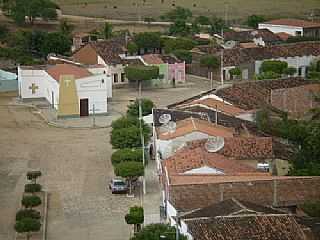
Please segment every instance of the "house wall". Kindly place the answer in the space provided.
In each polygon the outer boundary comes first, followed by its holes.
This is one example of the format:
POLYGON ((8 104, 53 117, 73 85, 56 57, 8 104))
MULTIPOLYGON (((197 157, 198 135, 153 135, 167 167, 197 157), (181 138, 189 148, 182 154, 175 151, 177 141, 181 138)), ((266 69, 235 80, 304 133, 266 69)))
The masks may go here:
POLYGON ((295 67, 297 70, 296 76, 306 77, 306 70, 307 68, 314 60, 320 58, 317 56, 305 56, 299 57, 301 56, 295 56, 297 57, 279 58, 267 59, 255 61, 255 74, 258 74, 263 61, 270 60, 278 60, 287 62, 289 67, 295 67), (301 68, 301 75, 299 75, 298 69, 301 68))
POLYGON ((73 55, 74 60, 77 62, 84 64, 92 65, 99 64, 98 61, 98 56, 96 51, 88 44, 87 45, 75 52, 73 55))
POLYGON ((89 104, 89 114, 93 114, 93 106, 95 109, 95 114, 98 114, 107 113, 107 100, 108 96, 107 91, 108 82, 107 77, 104 73, 103 75, 96 75, 76 80, 76 84, 77 92, 79 100, 79 107, 80 105, 80 99, 86 99, 87 97, 89 104))
POLYGON ((44 70, 39 70, 23 69, 18 66, 18 80, 19 96, 23 99, 41 98, 45 98, 50 104, 53 104, 56 109, 58 108, 59 98, 59 83, 54 79, 44 70), (32 90, 28 88, 34 83, 39 89, 36 89, 34 94, 32 94, 32 90), (53 99, 51 98, 53 94, 53 99))
POLYGON ((92 73, 96 75, 105 75, 103 79, 104 79, 106 83, 107 95, 108 98, 112 98, 112 89, 113 91, 112 84, 112 79, 110 74, 108 74, 105 67, 99 67, 97 68, 89 68, 88 70, 92 73))
POLYGON ((126 84, 128 83, 128 79, 125 77, 122 82, 121 79, 121 74, 124 73, 124 68, 126 67, 121 64, 116 64, 118 65, 109 65, 107 69, 107 73, 110 74, 112 81, 113 84, 116 85, 126 84), (118 82, 115 82, 115 76, 114 78, 115 73, 117 76, 118 82))
POLYGON ((185 64, 184 62, 182 63, 168 64, 168 83, 171 84, 173 80, 174 79, 175 79, 175 83, 185 83, 185 64))
POLYGON ((320 93, 320 84, 311 84, 287 89, 276 89, 271 91, 271 105, 281 110, 288 112, 292 116, 297 117, 301 117, 313 108, 319 106, 318 102, 314 100, 314 96, 320 93))
POLYGON ((284 32, 294 36, 295 36, 298 34, 295 32, 299 31, 301 32, 301 36, 303 36, 303 29, 302 27, 288 26, 281 25, 277 25, 261 23, 258 25, 258 29, 267 29, 274 33, 284 32))
MULTIPOLYGON (((240 76, 239 80, 248 80, 253 78, 255 74, 255 63, 253 62, 248 62, 250 63, 241 64, 238 66, 237 67, 239 67, 242 73, 241 78, 240 76)), ((236 67, 236 66, 231 66, 233 67, 224 67, 225 75, 224 73, 225 79, 226 81, 231 80, 231 76, 229 72, 232 69, 236 67)), ((238 80, 233 80, 236 81, 238 80)))

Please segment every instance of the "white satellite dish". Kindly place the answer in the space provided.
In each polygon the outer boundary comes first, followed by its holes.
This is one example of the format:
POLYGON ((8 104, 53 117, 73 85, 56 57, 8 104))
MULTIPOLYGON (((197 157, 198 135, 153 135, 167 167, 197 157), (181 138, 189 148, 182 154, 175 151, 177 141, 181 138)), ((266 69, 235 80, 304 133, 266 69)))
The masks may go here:
POLYGON ((228 41, 226 41, 223 45, 224 48, 226 49, 230 49, 235 47, 236 46, 236 42, 232 40, 228 41))
POLYGON ((159 123, 164 124, 168 124, 169 123, 171 119, 171 115, 169 114, 162 114, 159 118, 159 123))
POLYGON ((205 147, 207 151, 212 153, 216 152, 220 150, 224 147, 224 138, 222 137, 216 136, 218 137, 210 137, 207 141, 205 145, 205 147))

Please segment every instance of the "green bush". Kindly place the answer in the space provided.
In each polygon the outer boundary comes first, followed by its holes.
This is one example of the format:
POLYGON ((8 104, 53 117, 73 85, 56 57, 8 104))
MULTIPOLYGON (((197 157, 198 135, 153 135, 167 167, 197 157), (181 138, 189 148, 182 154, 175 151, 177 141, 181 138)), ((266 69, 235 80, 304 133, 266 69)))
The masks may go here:
POLYGON ((163 41, 164 48, 166 53, 171 53, 175 51, 176 50, 191 50, 195 45, 196 47, 196 42, 193 40, 189 38, 184 38, 181 37, 177 38, 165 38, 161 41, 163 41))
POLYGON ((125 215, 125 220, 127 224, 142 224, 144 221, 144 212, 143 208, 138 206, 133 206, 135 207, 131 207, 128 214, 125 215))
POLYGON ((173 53, 179 60, 183 61, 187 64, 191 64, 192 62, 192 53, 190 51, 181 49, 177 49, 179 50, 175 50, 173 53))
POLYGON ((129 161, 142 162, 142 150, 140 147, 139 149, 135 148, 134 149, 124 148, 125 149, 120 149, 113 153, 111 157, 112 164, 115 166, 116 165, 122 162, 129 161))
POLYGON ((135 117, 129 116, 124 116, 126 117, 122 117, 114 121, 113 121, 111 125, 112 129, 119 129, 126 128, 134 126, 139 126, 139 119, 135 117))
MULTIPOLYGON (((148 115, 152 113, 152 109, 153 109, 155 105, 154 104, 151 100, 147 99, 141 99, 141 102, 142 116, 144 116, 148 115)), ((128 105, 127 115, 130 116, 138 118, 139 116, 139 101, 140 100, 136 99, 135 102, 128 105)))
POLYGON ((249 17, 248 15, 247 22, 248 26, 252 27, 253 28, 257 28, 259 23, 266 21, 264 20, 266 19, 262 16, 258 15, 250 15, 249 17))
POLYGON ((240 68, 236 67, 236 68, 231 69, 229 72, 232 77, 238 76, 242 75, 240 74, 242 73, 240 68))
POLYGON ((121 176, 121 177, 130 179, 131 178, 142 176, 144 175, 144 168, 143 164, 144 163, 131 161, 132 162, 122 162, 116 165, 114 169, 114 171, 117 176, 121 176))
POLYGON ((41 200, 39 196, 33 195, 31 196, 24 196, 21 202, 23 206, 25 206, 27 208, 31 208, 37 206, 39 206, 41 204, 41 200))
POLYGON ((316 201, 318 202, 311 202, 305 203, 301 206, 304 212, 306 212, 309 216, 314 217, 318 217, 319 219, 320 215, 320 201, 316 201))
POLYGON ((42 188, 43 187, 39 184, 26 184, 25 187, 25 192, 30 193, 40 192, 42 188))
POLYGON ((283 61, 275 60, 268 60, 263 62, 260 68, 260 73, 269 72, 273 72, 279 74, 283 74, 284 70, 288 68, 288 63, 283 61))
POLYGON ((130 65, 125 68, 125 73, 129 81, 146 81, 150 80, 155 79, 158 77, 159 73, 159 67, 155 66, 146 66, 134 65, 130 65))
POLYGON ((277 73, 270 71, 266 72, 262 72, 262 73, 255 76, 256 80, 274 79, 277 79, 281 77, 281 75, 277 73))
POLYGON ((16 222, 15 226, 14 227, 16 231, 16 232, 21 233, 25 233, 36 232, 40 230, 41 226, 41 224, 39 220, 38 219, 28 218, 24 218, 21 220, 16 222))
MULTIPOLYGON (((113 129, 111 133, 111 143, 114 148, 132 148, 141 147, 141 142, 140 131, 139 127, 133 126, 131 126, 131 127, 119 129, 113 129)), ((144 128, 144 136, 145 142, 148 142, 150 138, 150 129, 148 128, 144 128)))
POLYGON ((289 67, 283 70, 283 74, 287 75, 292 76, 295 74, 296 74, 297 70, 295 67, 289 67))
POLYGON ((31 209, 23 209, 19 210, 16 214, 16 221, 19 221, 25 218, 39 219, 41 218, 40 213, 41 212, 31 209))

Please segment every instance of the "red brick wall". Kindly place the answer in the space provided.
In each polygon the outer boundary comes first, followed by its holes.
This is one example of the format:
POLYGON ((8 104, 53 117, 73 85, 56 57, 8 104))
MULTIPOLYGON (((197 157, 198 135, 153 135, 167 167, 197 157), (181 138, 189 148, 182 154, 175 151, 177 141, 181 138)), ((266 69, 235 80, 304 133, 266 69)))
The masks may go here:
POLYGON ((271 91, 271 105, 281 110, 288 111, 292 117, 301 117, 311 109, 319 104, 315 102, 313 97, 315 93, 320 93, 320 84, 311 84, 288 89, 277 89, 271 91))
POLYGON ((299 204, 308 201, 316 200, 320 199, 320 177, 308 177, 304 178, 284 179, 259 181, 243 182, 219 183, 184 185, 171 185, 169 190, 170 198, 170 202, 179 209, 188 210, 205 207, 214 203, 216 203, 224 199, 235 198, 248 201, 259 204, 269 205, 288 206, 299 204))
POLYGON ((93 65, 98 63, 98 57, 96 51, 89 45, 87 45, 85 46, 76 52, 73 56, 73 57, 75 61, 80 63, 85 64, 93 65))

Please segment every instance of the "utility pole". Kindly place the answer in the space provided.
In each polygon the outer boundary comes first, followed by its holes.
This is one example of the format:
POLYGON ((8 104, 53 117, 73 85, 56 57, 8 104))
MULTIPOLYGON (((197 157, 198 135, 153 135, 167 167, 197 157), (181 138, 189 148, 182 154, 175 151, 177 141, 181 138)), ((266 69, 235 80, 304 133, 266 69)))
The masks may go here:
MULTIPOLYGON (((139 81, 139 101, 138 99, 139 105, 139 123, 140 133, 142 148, 142 157, 143 167, 145 167, 145 147, 143 131, 142 120, 142 111, 141 100, 142 102, 141 95, 141 88, 142 83, 143 82, 139 81)), ((146 177, 142 176, 143 180, 143 195, 147 194, 146 193, 146 185, 145 178, 146 177)))
POLYGON ((93 127, 96 127, 96 123, 95 114, 95 104, 93 104, 93 127))

